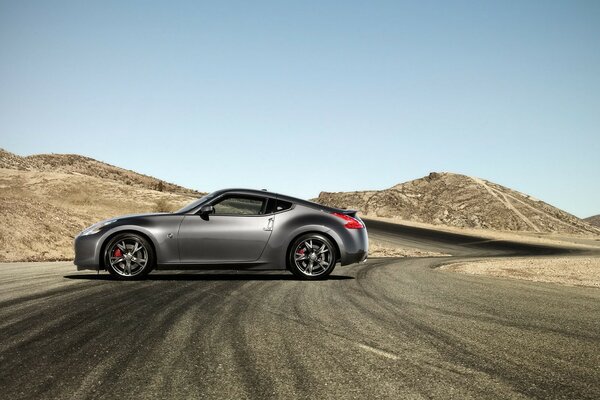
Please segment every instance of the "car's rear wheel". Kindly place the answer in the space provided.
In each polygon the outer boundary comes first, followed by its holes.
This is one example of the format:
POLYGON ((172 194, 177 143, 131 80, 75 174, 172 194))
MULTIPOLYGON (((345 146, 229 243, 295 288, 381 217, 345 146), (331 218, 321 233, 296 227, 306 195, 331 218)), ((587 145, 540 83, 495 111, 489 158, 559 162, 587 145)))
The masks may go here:
POLYGON ((106 269, 114 276, 120 279, 129 280, 140 279, 146 276, 154 267, 155 259, 154 251, 148 240, 138 234, 130 233, 125 233, 114 236, 106 246, 104 257, 106 269))
POLYGON ((310 233, 299 237, 291 244, 288 256, 289 269, 297 276, 302 278, 311 280, 324 278, 330 274, 335 267, 336 261, 336 253, 334 245, 328 238, 323 235, 314 233, 310 233))

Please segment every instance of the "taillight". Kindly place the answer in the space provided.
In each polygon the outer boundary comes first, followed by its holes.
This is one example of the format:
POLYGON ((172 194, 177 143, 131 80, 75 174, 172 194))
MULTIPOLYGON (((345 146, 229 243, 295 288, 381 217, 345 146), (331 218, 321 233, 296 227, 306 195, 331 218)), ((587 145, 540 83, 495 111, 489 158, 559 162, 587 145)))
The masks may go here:
POLYGON ((346 222, 344 226, 348 229, 362 229, 364 228, 364 224, 360 221, 357 219, 345 214, 339 213, 333 213, 331 214, 335 216, 342 219, 346 222))

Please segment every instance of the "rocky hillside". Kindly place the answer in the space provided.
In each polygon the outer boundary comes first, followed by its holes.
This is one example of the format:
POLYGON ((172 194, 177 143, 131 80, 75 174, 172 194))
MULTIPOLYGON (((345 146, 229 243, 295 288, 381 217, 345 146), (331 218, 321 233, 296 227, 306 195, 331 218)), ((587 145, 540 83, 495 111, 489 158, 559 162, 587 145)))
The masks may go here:
POLYGON ((588 223, 597 227, 600 227, 600 214, 591 217, 585 218, 584 221, 588 223))
POLYGON ((465 228, 477 228, 510 231, 553 232, 583 234, 600 234, 600 230, 570 214, 530 196, 482 179, 451 173, 431 173, 429 176, 400 184, 386 190, 333 193, 323 192, 314 201, 330 206, 361 210, 365 217, 373 216, 386 217, 437 225, 442 225, 465 228))
POLYGON ((0 168, 28 171, 62 173, 74 175, 81 175, 120 182, 126 185, 141 188, 195 196, 199 194, 199 192, 173 184, 145 175, 111 165, 91 158, 73 154, 44 154, 22 157, 4 150, 0 148, 0 168))
POLYGON ((72 259, 73 255, 72 244, 73 237, 85 227, 104 219, 119 215, 159 211, 173 211, 203 194, 158 179, 106 164, 93 159, 76 155, 38 155, 24 158, 0 149, 0 261, 22 261, 72 259))

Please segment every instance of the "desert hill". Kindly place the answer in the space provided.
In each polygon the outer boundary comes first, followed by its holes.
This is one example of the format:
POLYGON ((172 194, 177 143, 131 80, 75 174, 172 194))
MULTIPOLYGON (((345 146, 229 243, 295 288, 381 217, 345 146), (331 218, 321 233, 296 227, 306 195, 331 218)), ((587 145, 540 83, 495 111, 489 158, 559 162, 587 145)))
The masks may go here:
POLYGON ((331 206, 360 210, 365 217, 386 217, 437 225, 443 225, 464 228, 478 228, 507 231, 523 231, 551 233, 600 234, 599 229, 568 213, 532 197, 505 187, 482 179, 451 173, 432 173, 428 176, 393 186, 386 190, 332 193, 328 192, 321 192, 315 202, 331 206))
POLYGON ((594 225, 592 226, 600 227, 600 214, 598 215, 593 216, 586 218, 582 219, 589 224, 594 225))
POLYGON ((85 227, 104 219, 125 214, 175 210, 203 194, 151 177, 106 164, 93 159, 76 155, 39 155, 23 157, 0 149, 0 261, 23 261, 73 259, 72 241, 74 236, 85 227))
POLYGON ((73 154, 44 154, 22 157, 4 150, 0 148, 0 168, 20 170, 24 171, 51 172, 82 175, 121 182, 127 185, 146 189, 163 191, 180 194, 197 196, 199 192, 166 182, 160 180, 155 178, 118 167, 84 156, 73 154))

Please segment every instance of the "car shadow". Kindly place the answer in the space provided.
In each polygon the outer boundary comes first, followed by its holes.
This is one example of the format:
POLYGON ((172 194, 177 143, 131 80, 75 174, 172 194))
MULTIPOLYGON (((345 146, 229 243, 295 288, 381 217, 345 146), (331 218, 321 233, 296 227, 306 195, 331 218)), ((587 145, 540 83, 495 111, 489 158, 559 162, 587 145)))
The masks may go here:
MULTIPOLYGON (((171 274, 157 273, 152 273, 139 281, 306 281, 291 274, 275 274, 233 273, 229 274, 219 273, 175 273, 171 274)), ((81 274, 65 275, 63 278, 77 280, 104 281, 120 281, 108 273, 96 274, 81 274)), ((356 278, 351 276, 341 275, 330 275, 320 281, 335 280, 351 280, 356 278)))

